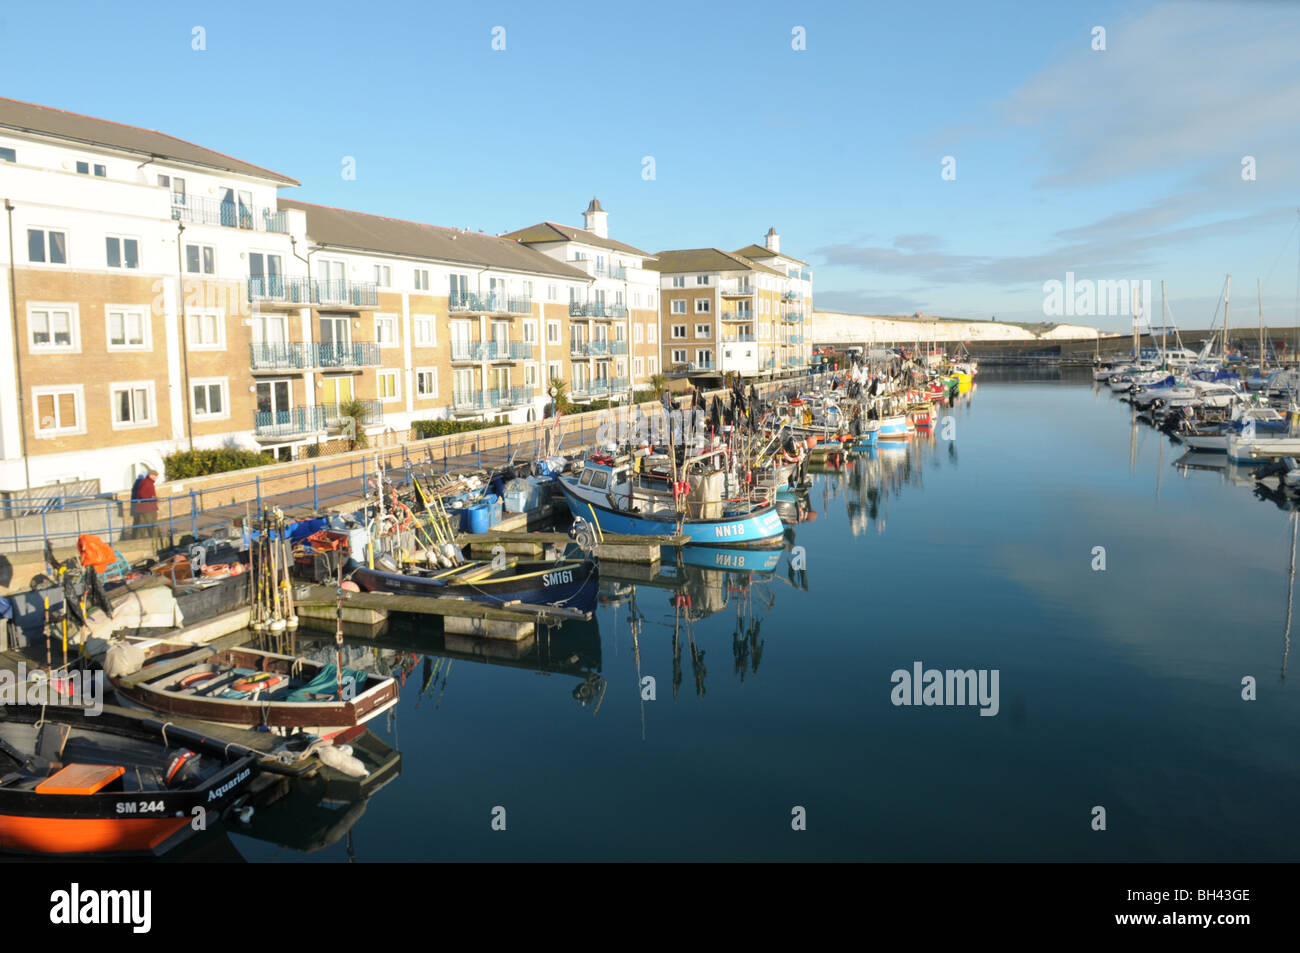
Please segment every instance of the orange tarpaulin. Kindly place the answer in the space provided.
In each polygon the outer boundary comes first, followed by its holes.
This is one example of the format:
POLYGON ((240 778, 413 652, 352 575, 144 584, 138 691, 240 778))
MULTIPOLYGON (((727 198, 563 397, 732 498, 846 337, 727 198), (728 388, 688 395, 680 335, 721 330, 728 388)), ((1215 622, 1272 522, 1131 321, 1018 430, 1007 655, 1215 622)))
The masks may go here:
POLYGON ((105 569, 116 561, 117 557, 113 549, 95 534, 83 534, 78 537, 77 547, 80 557, 80 563, 84 566, 93 566, 98 573, 103 573, 105 569))

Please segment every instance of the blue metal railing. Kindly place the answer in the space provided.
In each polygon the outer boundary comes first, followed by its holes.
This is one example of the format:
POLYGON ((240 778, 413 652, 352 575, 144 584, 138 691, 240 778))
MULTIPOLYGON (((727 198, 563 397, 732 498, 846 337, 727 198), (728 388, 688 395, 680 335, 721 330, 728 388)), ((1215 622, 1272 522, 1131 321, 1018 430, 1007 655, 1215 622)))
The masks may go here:
POLYGON ((627 318, 628 311, 626 305, 595 302, 570 302, 569 312, 571 317, 602 318, 627 318))
POLYGON ((260 206, 244 205, 233 202, 221 202, 201 196, 172 194, 171 219, 180 221, 286 234, 288 233, 287 214, 283 211, 278 211, 260 206))
POLYGON ((792 312, 783 316, 783 320, 787 323, 797 323, 803 321, 804 315, 800 312, 792 312))
POLYGON ((356 282, 340 279, 308 279, 302 276, 268 275, 251 275, 247 282, 249 301, 267 301, 294 305, 325 304, 348 305, 358 307, 375 307, 378 303, 378 287, 372 283, 356 282))
POLYGON ((314 366, 315 353, 313 346, 302 342, 287 342, 271 344, 250 344, 250 366, 252 370, 286 370, 303 369, 314 366))
POLYGON ((499 314, 531 314, 532 306, 530 297, 497 293, 478 293, 454 291, 449 294, 448 305, 449 311, 462 312, 477 312, 499 314))
POLYGON ((755 335, 751 334, 738 334, 724 337, 722 343, 752 343, 756 341, 755 335))
POLYGON ((735 312, 723 312, 721 316, 722 320, 726 322, 751 322, 755 319, 752 311, 737 311, 735 312))

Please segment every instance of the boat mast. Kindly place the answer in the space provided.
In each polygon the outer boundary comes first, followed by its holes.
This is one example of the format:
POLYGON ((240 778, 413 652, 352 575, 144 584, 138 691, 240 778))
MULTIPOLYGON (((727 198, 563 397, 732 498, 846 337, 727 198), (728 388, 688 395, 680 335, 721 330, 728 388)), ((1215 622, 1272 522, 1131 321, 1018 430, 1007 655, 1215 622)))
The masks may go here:
POLYGON ((1138 313, 1140 297, 1140 289, 1135 291, 1132 302, 1133 320, 1133 358, 1135 365, 1140 363, 1140 351, 1139 334, 1138 313))
POLYGON ((1229 313, 1231 276, 1229 274, 1226 279, 1225 300, 1225 318, 1224 329, 1223 362, 1225 371, 1228 361, 1229 313))
POLYGON ((1161 284, 1162 306, 1162 319, 1161 323, 1162 339, 1162 358, 1167 360, 1167 330, 1166 307, 1166 295, 1165 282, 1162 278, 1161 284))
POLYGON ((1264 325, 1262 311, 1262 281, 1257 276, 1257 298, 1258 302, 1260 331, 1259 335, 1260 357, 1260 368, 1259 368, 1261 379, 1264 375, 1265 365, 1266 361, 1265 346, 1264 325))

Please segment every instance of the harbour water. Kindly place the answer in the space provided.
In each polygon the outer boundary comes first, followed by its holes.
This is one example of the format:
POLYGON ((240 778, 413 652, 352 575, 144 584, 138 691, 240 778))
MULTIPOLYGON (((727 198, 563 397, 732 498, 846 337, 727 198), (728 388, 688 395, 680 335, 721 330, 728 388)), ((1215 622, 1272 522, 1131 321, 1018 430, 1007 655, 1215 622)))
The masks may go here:
POLYGON ((249 860, 603 859, 1034 860, 1297 860, 1300 699, 1286 676, 1291 516, 1213 471, 1180 471, 1173 463, 1182 451, 1146 425, 1130 426, 1130 410, 1080 371, 983 371, 975 389, 928 438, 817 476, 809 500, 816 515, 788 533, 806 568, 796 573, 787 548, 771 572, 681 566, 677 579, 637 584, 603 573, 610 598, 592 623, 552 632, 521 660, 480 660, 446 647, 435 620, 398 620, 381 642, 411 667, 394 720, 371 725, 404 757, 401 774, 372 798, 346 838, 314 853, 300 853, 235 833, 231 842, 249 860), (982 716, 977 705, 896 705, 893 672, 932 668, 997 672, 997 712, 982 716), (797 807, 806 812, 806 830, 792 829, 797 807), (1254 679, 1256 700, 1242 700, 1247 677, 1254 679))

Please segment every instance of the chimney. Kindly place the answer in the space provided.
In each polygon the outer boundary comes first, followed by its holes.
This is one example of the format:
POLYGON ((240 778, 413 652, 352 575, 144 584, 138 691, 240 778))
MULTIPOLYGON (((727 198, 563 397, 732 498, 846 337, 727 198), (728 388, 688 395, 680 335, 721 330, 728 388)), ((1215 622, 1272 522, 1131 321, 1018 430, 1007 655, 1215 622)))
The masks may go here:
POLYGON ((774 228, 770 228, 765 238, 765 247, 770 251, 776 253, 780 253, 780 237, 774 228))
POLYGON ((608 226, 607 222, 608 214, 602 207, 598 200, 594 196, 584 214, 585 229, 603 238, 608 238, 608 226))

